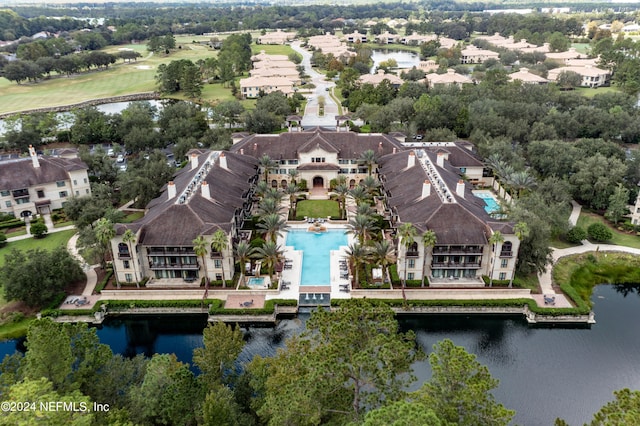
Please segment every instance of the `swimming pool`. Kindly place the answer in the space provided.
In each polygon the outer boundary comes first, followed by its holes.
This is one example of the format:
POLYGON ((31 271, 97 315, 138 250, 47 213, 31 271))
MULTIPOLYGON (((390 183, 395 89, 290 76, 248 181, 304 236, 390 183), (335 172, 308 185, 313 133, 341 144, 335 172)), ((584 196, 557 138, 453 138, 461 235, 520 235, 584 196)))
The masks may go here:
POLYGON ((248 279, 247 286, 256 286, 263 287, 265 282, 265 278, 263 277, 252 277, 248 279))
POLYGON ((294 230, 288 230, 286 241, 286 246, 292 246, 297 250, 303 251, 303 256, 301 280, 300 285, 330 285, 330 251, 339 249, 339 247, 348 245, 347 236, 344 229, 336 230, 329 230, 325 232, 316 233, 305 230, 294 230))
POLYGON ((495 195, 488 191, 473 191, 474 196, 482 199, 485 204, 484 208, 486 212, 490 214, 499 211, 500 207, 495 195))

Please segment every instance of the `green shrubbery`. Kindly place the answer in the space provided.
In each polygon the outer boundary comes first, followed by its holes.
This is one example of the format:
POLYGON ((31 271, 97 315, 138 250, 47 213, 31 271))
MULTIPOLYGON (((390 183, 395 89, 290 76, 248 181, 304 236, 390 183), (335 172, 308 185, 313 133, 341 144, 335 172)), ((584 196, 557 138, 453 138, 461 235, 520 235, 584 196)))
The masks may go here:
POLYGON ((587 233, 590 239, 599 242, 604 242, 610 240, 613 236, 612 232, 607 226, 602 223, 592 223, 587 229, 587 233))
POLYGON ((586 239, 587 237, 587 231, 585 231, 582 227, 576 226, 575 226, 568 231, 565 237, 566 241, 570 243, 577 244, 586 239))

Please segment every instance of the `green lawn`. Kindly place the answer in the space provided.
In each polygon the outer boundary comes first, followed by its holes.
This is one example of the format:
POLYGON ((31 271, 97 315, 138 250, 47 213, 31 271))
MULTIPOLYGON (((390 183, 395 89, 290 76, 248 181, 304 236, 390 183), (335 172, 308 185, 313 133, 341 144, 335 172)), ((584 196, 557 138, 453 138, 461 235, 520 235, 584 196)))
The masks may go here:
POLYGON ((30 238, 9 243, 4 247, 0 249, 0 267, 4 266, 4 256, 14 248, 22 251, 26 251, 31 249, 40 248, 50 250, 64 244, 65 247, 68 241, 76 232, 75 230, 68 230, 51 234, 42 239, 38 239, 30 238))
POLYGON ((550 244, 551 247, 558 249, 563 249, 578 246, 582 244, 576 244, 570 243, 558 238, 554 238, 556 239, 551 239, 550 244))
POLYGON ((292 53, 295 53, 295 50, 288 45, 272 45, 252 44, 251 48, 253 54, 257 54, 263 51, 267 54, 272 55, 285 55, 287 56, 292 53))
POLYGON ((534 293, 539 293, 540 289, 539 282, 537 274, 534 273, 527 276, 522 276, 518 274, 514 279, 513 286, 519 288, 530 289, 534 293))
POLYGON ((610 225, 610 223, 600 216, 594 213, 590 213, 582 211, 578 220, 577 225, 586 230, 591 224, 599 222, 603 223, 609 227, 613 234, 612 239, 606 243, 638 248, 640 248, 640 236, 622 233, 610 225))
POLYGON ((121 221, 124 223, 130 223, 143 217, 144 216, 144 212, 133 212, 129 214, 125 216, 125 218, 121 221))
POLYGON ((329 216, 338 217, 340 213, 339 210, 339 205, 337 201, 329 200, 304 200, 297 203, 297 214, 296 218, 301 221, 304 217, 321 218, 325 218, 329 216))
POLYGON ((586 97, 591 98, 598 94, 611 93, 620 92, 620 90, 615 87, 611 87, 590 88, 582 87, 574 89, 582 95, 586 97))

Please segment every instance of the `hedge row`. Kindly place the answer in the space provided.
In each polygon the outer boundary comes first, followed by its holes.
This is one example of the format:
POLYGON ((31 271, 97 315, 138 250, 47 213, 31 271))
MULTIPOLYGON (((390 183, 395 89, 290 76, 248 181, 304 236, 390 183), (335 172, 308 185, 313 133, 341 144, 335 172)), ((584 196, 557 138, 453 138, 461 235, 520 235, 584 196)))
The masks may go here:
POLYGON ((251 309, 238 307, 238 309, 232 308, 225 308, 222 306, 209 310, 211 315, 248 315, 252 316, 273 314, 275 309, 275 305, 282 306, 297 306, 297 300, 287 299, 273 299, 266 301, 264 307, 260 309, 251 309))
POLYGON ((95 292, 97 293, 101 293, 101 292, 107 284, 108 283, 110 278, 112 277, 114 272, 113 269, 107 269, 106 274, 103 280, 100 283, 99 282, 95 288, 95 292))
POLYGON ((13 219, 15 220, 4 221, 6 222, 0 222, 0 229, 14 228, 17 227, 24 226, 25 224, 22 220, 18 219, 13 219))

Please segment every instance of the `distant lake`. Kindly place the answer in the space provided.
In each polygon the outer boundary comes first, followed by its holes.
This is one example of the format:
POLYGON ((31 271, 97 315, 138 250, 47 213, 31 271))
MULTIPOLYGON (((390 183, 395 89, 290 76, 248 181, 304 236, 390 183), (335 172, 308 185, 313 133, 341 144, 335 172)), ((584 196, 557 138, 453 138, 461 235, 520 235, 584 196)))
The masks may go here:
POLYGON ((371 74, 375 73, 380 63, 391 59, 395 59, 398 65, 398 68, 411 68, 414 66, 418 66, 420 61, 419 54, 409 51, 402 51, 382 49, 373 49, 372 58, 374 63, 371 69, 371 74))
MULTIPOLYGON (((492 375, 500 380, 500 386, 494 393, 498 401, 517 412, 514 423, 529 426, 551 426, 556 417, 562 417, 572 425, 584 424, 603 405, 612 399, 614 390, 623 388, 640 389, 640 326, 640 296, 633 290, 626 295, 617 291, 615 286, 603 285, 595 288, 593 297, 596 322, 591 328, 537 328, 528 326, 522 316, 503 317, 474 315, 408 316, 400 318, 401 329, 415 331, 419 343, 427 353, 435 343, 447 337, 476 355, 481 363, 487 365, 492 375)), ((175 353, 181 361, 190 363, 193 349, 202 345, 201 332, 206 320, 205 316, 163 317, 129 317, 111 317, 97 330, 101 341, 110 345, 115 352, 131 356, 137 353, 175 353)), ((276 327, 249 327, 245 333, 247 344, 240 357, 241 362, 249 361, 255 355, 272 356, 288 337, 298 334, 304 329, 308 314, 301 314, 297 319, 280 321, 276 327)), ((425 361, 413 366, 419 381, 415 388, 431 376, 429 364, 425 361)), ((0 357, 13 352, 20 343, 16 341, 0 342, 0 357)))

